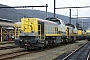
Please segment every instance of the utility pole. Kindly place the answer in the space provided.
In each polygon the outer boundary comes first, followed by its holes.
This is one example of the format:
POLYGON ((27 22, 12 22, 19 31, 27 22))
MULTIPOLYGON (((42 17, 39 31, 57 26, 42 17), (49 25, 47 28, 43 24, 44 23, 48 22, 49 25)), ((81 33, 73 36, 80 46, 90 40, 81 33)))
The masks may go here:
POLYGON ((77 15, 76 26, 79 27, 78 24, 78 8, 77 10, 77 15))
POLYGON ((54 17, 56 17, 55 14, 55 5, 56 1, 54 0, 54 17))
POLYGON ((48 16, 47 10, 48 4, 46 4, 46 5, 46 19, 48 16))
POLYGON ((17 20, 19 23, 20 18, 19 20, 19 13, 18 16, 17 20))
POLYGON ((77 24, 78 22, 78 8, 77 10, 77 24))
POLYGON ((82 18, 82 29, 84 29, 84 23, 82 18))
POLYGON ((71 23, 71 9, 69 9, 70 11, 70 25, 71 23))

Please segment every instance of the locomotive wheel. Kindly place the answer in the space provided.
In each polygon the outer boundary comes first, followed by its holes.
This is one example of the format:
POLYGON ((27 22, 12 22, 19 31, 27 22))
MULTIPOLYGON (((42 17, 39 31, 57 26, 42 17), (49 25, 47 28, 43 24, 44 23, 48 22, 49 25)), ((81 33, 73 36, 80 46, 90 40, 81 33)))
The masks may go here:
POLYGON ((63 39, 61 39, 61 43, 63 43, 63 39))
POLYGON ((44 48, 42 47, 37 47, 40 49, 38 50, 42 50, 44 48))
POLYGON ((69 41, 69 39, 68 38, 65 39, 66 41, 67 44, 69 41))
POLYGON ((28 51, 32 49, 28 48, 27 48, 28 51))
POLYGON ((90 41, 90 39, 86 39, 89 41, 90 41))
POLYGON ((24 48, 29 51, 30 50, 32 50, 28 47, 24 48))

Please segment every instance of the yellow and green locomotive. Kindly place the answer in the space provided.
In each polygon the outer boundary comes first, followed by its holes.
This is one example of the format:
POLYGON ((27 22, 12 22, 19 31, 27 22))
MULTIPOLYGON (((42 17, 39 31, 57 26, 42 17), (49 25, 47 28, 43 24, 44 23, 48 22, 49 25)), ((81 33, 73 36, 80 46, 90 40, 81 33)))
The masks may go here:
POLYGON ((79 40, 86 39, 86 32, 80 27, 78 27, 78 32, 77 39, 79 40))
POLYGON ((86 38, 89 42, 90 41, 90 27, 86 29, 86 38))

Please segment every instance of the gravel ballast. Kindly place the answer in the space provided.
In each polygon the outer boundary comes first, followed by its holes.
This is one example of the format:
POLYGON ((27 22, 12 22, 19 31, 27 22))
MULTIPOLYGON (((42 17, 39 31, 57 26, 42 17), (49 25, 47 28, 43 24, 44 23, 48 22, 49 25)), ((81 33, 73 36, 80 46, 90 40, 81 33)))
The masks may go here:
MULTIPOLYGON (((71 43, 60 46, 47 50, 42 51, 38 52, 25 55, 17 57, 17 58, 12 59, 13 60, 57 60, 58 58, 62 58, 69 53, 72 52, 83 44, 84 44, 89 41, 85 40, 82 40, 80 41, 76 41, 75 43, 71 43)), ((11 59, 10 59, 10 60, 11 60, 11 59)))

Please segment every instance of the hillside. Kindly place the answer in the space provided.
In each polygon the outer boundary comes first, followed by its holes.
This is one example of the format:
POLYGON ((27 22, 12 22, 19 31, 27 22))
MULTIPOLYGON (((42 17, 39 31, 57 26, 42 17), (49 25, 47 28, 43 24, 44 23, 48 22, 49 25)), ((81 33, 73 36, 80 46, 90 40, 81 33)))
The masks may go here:
MULTIPOLYGON (((1 8, 0 11, 0 18, 10 19, 14 21, 19 21, 21 19, 19 18, 26 17, 37 17, 43 19, 45 19, 46 15, 45 16, 46 12, 44 11, 37 10, 23 9, 17 9, 19 10, 12 8, 13 9, 5 8, 1 8)), ((69 20, 68 16, 65 16, 57 14, 56 16, 59 18, 68 22, 69 20)), ((49 12, 48 13, 48 17, 53 17, 53 13, 49 12)), ((0 7, 5 6, 3 7, 8 7, 5 5, 0 4, 0 7)))
MULTIPOLYGON (((46 12, 44 11, 37 10, 23 9, 19 9, 9 8, 11 9, 7 8, 0 8, 0 18, 9 19, 15 21, 13 22, 20 21, 21 18, 24 17, 37 17, 43 19, 47 18, 46 17, 46 12)), ((57 17, 63 20, 64 20, 65 23, 69 23, 69 17, 68 16, 64 16, 59 14, 56 14, 57 17)), ((49 12, 48 13, 48 17, 53 17, 53 13, 49 12)), ((76 24, 76 18, 73 18, 72 21, 73 24, 76 24)), ((0 4, 0 7, 5 6, 3 7, 8 7, 5 5, 0 4)), ((82 20, 85 21, 89 22, 90 19, 86 19, 82 20)), ((81 20, 83 19, 78 19, 79 22, 83 21, 81 20)))

